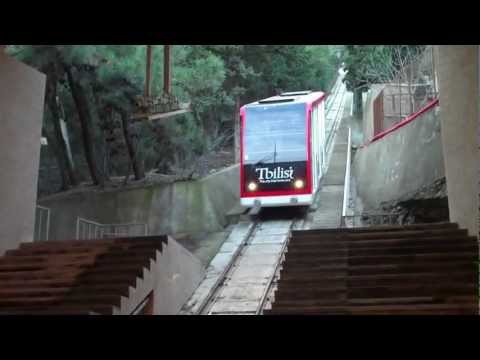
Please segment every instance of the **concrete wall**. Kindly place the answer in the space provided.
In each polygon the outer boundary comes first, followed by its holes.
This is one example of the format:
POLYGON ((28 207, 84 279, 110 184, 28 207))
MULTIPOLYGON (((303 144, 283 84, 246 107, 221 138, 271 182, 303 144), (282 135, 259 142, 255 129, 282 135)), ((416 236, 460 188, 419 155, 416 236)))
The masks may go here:
POLYGON ((463 227, 468 228, 470 234, 477 236, 479 229, 478 221, 479 215, 478 181, 479 161, 479 150, 477 140, 479 113, 479 52, 478 45, 443 45, 435 47, 435 61, 437 65, 441 109, 440 120, 441 118, 443 150, 445 155, 445 163, 450 217, 451 221, 457 222, 463 227))
POLYGON ((378 207, 381 202, 395 200, 407 193, 415 191, 421 187, 427 185, 444 176, 444 168, 439 117, 438 116, 439 108, 435 107, 410 123, 363 148, 358 149, 354 157, 352 170, 356 180, 357 192, 363 203, 364 210, 374 209, 378 207))
POLYGON ((81 217, 102 223, 148 223, 150 235, 205 232, 212 232, 221 230, 227 224, 226 213, 239 203, 239 166, 235 165, 198 181, 182 182, 121 191, 100 192, 91 190, 69 194, 60 194, 43 199, 38 203, 51 209, 50 240, 75 239, 76 223, 77 217, 81 217))
POLYGON ((127 315, 132 313, 135 309, 150 293, 153 288, 153 311, 154 315, 175 315, 180 311, 183 305, 193 293, 200 283, 205 273, 205 269, 197 258, 179 244, 173 239, 169 237, 167 246, 162 249, 162 252, 157 252, 156 260, 151 262, 149 269, 145 269, 142 278, 137 279, 136 287, 130 289, 128 298, 122 296, 120 308, 114 309, 114 315, 127 315))
POLYGON ((23 64, 16 61, 0 51, 0 122, 1 126, 0 135, 0 249, 0 256, 7 249, 15 248, 20 242, 33 241, 35 211, 40 150, 41 134, 46 76, 39 72, 23 64))

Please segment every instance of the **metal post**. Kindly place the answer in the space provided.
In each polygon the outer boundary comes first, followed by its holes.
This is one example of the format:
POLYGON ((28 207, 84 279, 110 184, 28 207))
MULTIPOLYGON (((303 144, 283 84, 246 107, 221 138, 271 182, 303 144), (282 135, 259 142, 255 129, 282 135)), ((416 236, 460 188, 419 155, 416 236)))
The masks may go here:
POLYGON ((402 117, 402 93, 401 80, 401 76, 399 79, 399 115, 401 119, 402 117))
POLYGON ((435 62, 434 49, 432 45, 431 49, 432 63, 432 70, 433 84, 433 88, 434 96, 437 97, 437 86, 436 75, 435 62))
POLYGON ((145 97, 148 97, 147 98, 151 96, 151 88, 152 62, 152 45, 147 45, 146 52, 146 69, 145 90, 145 97))
POLYGON ((47 223, 46 236, 45 240, 47 241, 49 240, 49 236, 50 220, 50 209, 48 209, 47 212, 47 223))
POLYGON ((407 68, 408 86, 408 92, 410 111, 408 115, 407 113, 407 116, 411 114, 415 111, 413 102, 413 98, 411 89, 412 79, 412 73, 413 71, 411 63, 407 68))
POLYGON ((164 45, 164 89, 163 89, 165 94, 170 94, 171 92, 171 45, 164 45))
POLYGON ((38 225, 36 230, 36 234, 37 240, 41 241, 41 237, 42 221, 42 213, 41 209, 37 207, 37 213, 38 225))

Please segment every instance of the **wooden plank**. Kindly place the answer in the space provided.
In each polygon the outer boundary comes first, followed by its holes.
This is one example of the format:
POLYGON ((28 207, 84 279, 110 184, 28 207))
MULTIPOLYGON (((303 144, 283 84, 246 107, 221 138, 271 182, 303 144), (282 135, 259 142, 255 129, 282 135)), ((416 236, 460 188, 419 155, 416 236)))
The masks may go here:
POLYGON ((311 233, 299 231, 293 233, 280 274, 271 310, 265 314, 310 314, 314 315, 343 314, 478 314, 478 243, 476 237, 468 237, 466 231, 446 225, 440 228, 432 226, 421 229, 415 228, 387 231, 379 226, 372 231, 350 232, 350 230, 311 233))
POLYGON ((308 257, 317 256, 320 258, 323 256, 335 256, 349 254, 357 256, 380 255, 407 254, 414 253, 418 254, 432 252, 436 252, 441 253, 446 252, 465 251, 478 252, 478 247, 476 244, 461 242, 457 244, 450 242, 443 244, 439 241, 436 246, 432 244, 422 245, 424 244, 416 245, 416 244, 408 246, 410 244, 397 244, 394 246, 390 246, 355 248, 346 247, 329 249, 330 248, 325 249, 322 247, 298 248, 289 249, 287 254, 289 258, 304 256, 308 257))
POLYGON ((471 244, 478 247, 478 243, 475 238, 462 236, 458 237, 454 236, 450 237, 441 236, 437 236, 418 238, 397 238, 378 240, 379 239, 369 240, 358 240, 358 239, 349 241, 344 239, 336 240, 312 239, 301 241, 291 240, 288 245, 289 252, 295 250, 302 251, 311 251, 315 249, 339 249, 346 248, 354 250, 364 248, 404 247, 434 245, 438 244, 438 246, 460 244, 471 244))
POLYGON ((119 267, 104 266, 100 267, 95 267, 95 272, 92 271, 86 272, 85 268, 79 267, 61 267, 63 268, 45 270, 20 272, 0 272, 0 280, 5 279, 47 279, 62 278, 63 276, 67 277, 78 276, 96 276, 114 273, 116 274, 129 275, 133 276, 134 275, 140 276, 143 272, 143 267, 141 268, 137 266, 123 266, 119 267))
POLYGON ((56 296, 33 297, 29 296, 20 296, 13 298, 0 298, 0 308, 5 307, 17 307, 40 306, 50 306, 64 304, 73 305, 84 304, 105 305, 120 306, 120 296, 116 295, 107 295, 101 294, 92 295, 88 294, 86 295, 56 296))
POLYGON ((397 264, 412 263, 426 261, 438 261, 438 262, 462 260, 471 260, 473 262, 478 261, 478 252, 473 250, 460 252, 459 250, 452 252, 439 252, 433 253, 431 249, 426 249, 429 251, 424 253, 414 252, 395 254, 390 254, 358 255, 347 252, 340 253, 335 256, 327 253, 320 254, 316 253, 312 254, 299 254, 285 253, 285 259, 289 265, 294 264, 342 264, 346 262, 351 266, 373 264, 397 264))
POLYGON ((471 271, 478 270, 478 266, 470 261, 457 261, 459 262, 443 263, 428 263, 406 264, 401 265, 397 264, 367 265, 349 266, 345 264, 338 264, 328 265, 318 264, 314 266, 310 264, 306 265, 302 264, 292 266, 292 264, 285 264, 280 274, 282 276, 287 273, 290 274, 337 274, 348 273, 349 276, 357 275, 390 274, 407 274, 416 273, 421 271, 425 272, 440 271, 447 272, 455 270, 460 271, 471 271))
POLYGON ((410 224, 402 225, 388 225, 372 227, 341 228, 314 229, 306 230, 293 230, 292 233, 293 235, 300 234, 318 234, 345 233, 370 233, 392 231, 418 230, 429 229, 458 229, 458 224, 456 223, 443 222, 441 223, 410 224))
POLYGON ((192 111, 190 107, 190 103, 186 103, 188 104, 182 104, 180 109, 178 110, 162 113, 147 113, 133 114, 133 116, 129 119, 132 121, 136 121, 144 119, 150 121, 164 119, 178 115, 184 114, 192 111))
POLYGON ((437 284, 427 283, 419 284, 415 283, 411 284, 390 284, 382 286, 375 285, 362 287, 351 287, 350 284, 341 284, 329 286, 313 287, 309 287, 279 284, 277 292, 275 294, 276 301, 281 299, 300 300, 309 300, 321 299, 338 294, 347 294, 349 299, 354 298, 360 299, 379 298, 390 298, 405 297, 426 296, 437 297, 440 299, 455 295, 469 295, 474 296, 479 287, 474 282, 464 283, 445 282, 444 284, 437 284))
POLYGON ((413 284, 455 282, 465 282, 474 283, 478 282, 478 275, 472 272, 462 271, 450 272, 444 273, 430 272, 406 274, 379 274, 355 276, 351 276, 347 277, 342 275, 304 274, 299 275, 297 274, 283 274, 278 283, 279 289, 283 286, 295 285, 309 288, 327 286, 346 283, 350 288, 357 287, 378 285, 379 286, 393 284, 413 284))
POLYGON ((379 241, 389 239, 403 239, 425 237, 440 236, 449 237, 453 236, 464 237, 468 236, 467 230, 463 229, 426 229, 422 230, 394 231, 363 233, 336 233, 320 235, 306 232, 302 234, 291 234, 294 242, 308 241, 313 239, 322 240, 320 239, 331 240, 342 240, 342 239, 350 241, 369 240, 373 240, 378 239, 379 241))

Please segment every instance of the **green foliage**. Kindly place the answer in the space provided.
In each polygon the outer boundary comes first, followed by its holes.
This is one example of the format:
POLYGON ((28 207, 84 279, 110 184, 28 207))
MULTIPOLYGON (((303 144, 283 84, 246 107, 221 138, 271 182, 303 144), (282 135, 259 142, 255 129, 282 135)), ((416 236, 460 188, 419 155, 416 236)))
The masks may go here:
MULTIPOLYGON (((242 104, 273 95, 280 91, 290 91, 307 89, 328 91, 335 77, 338 64, 338 46, 257 45, 173 45, 172 93, 182 102, 192 102, 193 113, 175 117, 156 125, 136 126, 140 146, 138 152, 145 161, 147 169, 154 167, 168 168, 167 164, 177 167, 194 163, 196 157, 226 144, 232 139, 233 125, 237 110, 235 106, 237 100, 242 104)), ((135 96, 144 94, 146 47, 142 45, 13 45, 7 50, 21 60, 43 71, 55 71, 59 82, 58 93, 71 135, 72 147, 82 153, 77 112, 65 75, 65 69, 74 68, 87 95, 96 131, 95 142, 101 142, 101 130, 105 130, 111 122, 107 121, 111 108, 131 113, 135 110, 134 105, 135 96)), ((154 95, 161 95, 163 86, 163 45, 155 45, 153 49, 152 90, 154 95)))
POLYGON ((343 59, 345 63, 345 67, 348 72, 344 80, 349 91, 359 90, 363 92, 368 90, 370 84, 387 82, 392 80, 405 65, 425 49, 425 45, 347 45, 344 50, 343 59))

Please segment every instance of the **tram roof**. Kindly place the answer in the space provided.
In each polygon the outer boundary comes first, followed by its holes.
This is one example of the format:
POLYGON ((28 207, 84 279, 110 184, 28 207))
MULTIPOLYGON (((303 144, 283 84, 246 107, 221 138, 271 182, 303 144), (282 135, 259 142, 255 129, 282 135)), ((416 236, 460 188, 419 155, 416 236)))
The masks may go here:
POLYGON ((320 91, 312 92, 314 91, 299 91, 297 92, 291 92, 285 93, 264 99, 253 102, 245 105, 245 107, 257 106, 261 105, 262 106, 284 104, 307 103, 311 103, 316 101, 324 97, 325 93, 320 91))

